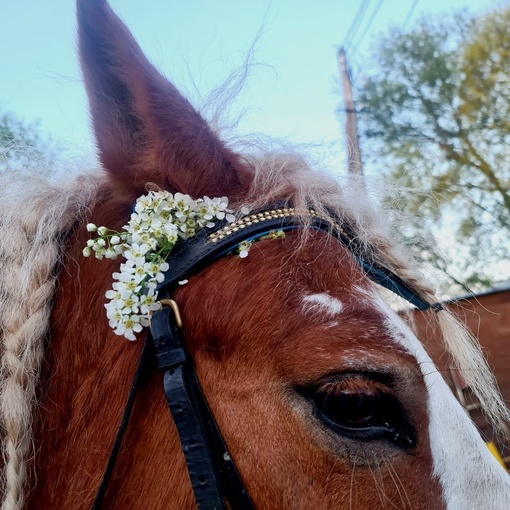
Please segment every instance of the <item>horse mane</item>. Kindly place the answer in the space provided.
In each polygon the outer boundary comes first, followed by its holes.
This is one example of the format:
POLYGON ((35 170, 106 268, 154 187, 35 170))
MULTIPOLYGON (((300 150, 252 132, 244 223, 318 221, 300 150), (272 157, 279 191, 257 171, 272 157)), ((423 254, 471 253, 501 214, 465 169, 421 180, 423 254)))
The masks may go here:
MULTIPOLYGON (((392 270, 425 297, 434 296, 434 289, 417 267, 413 260, 406 254, 402 246, 392 239, 389 223, 383 219, 383 215, 372 206, 361 176, 352 176, 344 183, 321 171, 313 168, 304 157, 295 152, 280 153, 280 152, 260 154, 246 157, 249 165, 253 170, 253 181, 247 198, 242 205, 252 210, 262 208, 267 204, 283 199, 294 207, 302 223, 307 226, 311 220, 309 209, 312 208, 322 216, 348 226, 355 236, 359 254, 392 270)), ((305 240, 309 230, 303 229, 303 236, 305 240)))
POLYGON ((15 508, 15 502, 20 500, 26 475, 24 461, 32 446, 32 415, 37 396, 37 385, 44 353, 44 341, 48 334, 50 316, 64 247, 68 234, 82 219, 100 180, 97 175, 84 176, 60 186, 53 185, 45 178, 38 175, 11 171, 0 172, 0 229, 2 236, 0 247, 0 345, 1 361, 0 384, 0 417, 2 429, 2 450, 5 466, 2 477, 6 497, 3 508, 15 508))
MULTIPOLYGON (((66 241, 77 225, 84 222, 86 214, 99 188, 105 181, 104 174, 92 173, 58 186, 41 177, 27 176, 6 172, 0 175, 0 226, 2 234, 0 249, 0 330, 2 363, 0 377, 0 417, 3 431, 2 448, 5 464, 3 479, 5 490, 4 508, 17 508, 13 502, 19 501, 26 478, 24 459, 32 452, 32 415, 37 396, 37 383, 43 359, 45 342, 50 328, 50 316, 66 241)), ((361 184, 350 180, 347 186, 341 186, 332 178, 311 169, 304 159, 295 153, 243 155, 246 165, 252 171, 252 185, 242 203, 233 204, 236 208, 242 205, 254 209, 281 199, 291 202, 305 226, 310 220, 310 206, 326 217, 334 217, 349 225, 362 249, 371 259, 395 272, 430 303, 436 301, 432 288, 400 246, 390 240, 388 227, 370 205, 361 184)), ((437 314, 447 352, 451 355, 455 366, 462 369, 465 379, 480 399, 487 415, 495 424, 503 423, 508 414, 477 341, 445 310, 437 314)), ((303 241, 307 231, 303 229, 303 241)))

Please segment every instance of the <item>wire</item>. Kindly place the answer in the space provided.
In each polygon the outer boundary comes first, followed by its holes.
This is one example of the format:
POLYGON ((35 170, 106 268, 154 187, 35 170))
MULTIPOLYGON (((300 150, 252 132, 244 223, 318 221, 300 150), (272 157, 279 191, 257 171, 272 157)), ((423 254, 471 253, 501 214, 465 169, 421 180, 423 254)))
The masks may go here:
POLYGON ((359 7, 357 12, 353 19, 345 37, 342 46, 345 47, 349 44, 349 39, 353 39, 355 36, 361 22, 369 5, 369 0, 363 0, 359 7))
POLYGON ((411 4, 410 10, 409 10, 403 25, 402 30, 404 30, 405 29, 413 14, 419 1, 420 0, 414 0, 412 6, 411 4))
MULTIPOLYGON (((364 30, 357 42, 351 50, 351 56, 355 54, 358 48, 366 35, 379 11, 384 1, 385 0, 379 0, 378 3, 374 9, 373 8, 372 14, 366 25, 364 30)), ((417 0, 415 0, 416 3, 417 0)))

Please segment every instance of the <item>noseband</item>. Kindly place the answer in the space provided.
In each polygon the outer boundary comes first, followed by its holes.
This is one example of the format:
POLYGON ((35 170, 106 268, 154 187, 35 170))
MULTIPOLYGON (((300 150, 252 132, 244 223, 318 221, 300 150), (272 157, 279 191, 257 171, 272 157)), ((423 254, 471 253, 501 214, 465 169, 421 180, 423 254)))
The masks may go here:
MULTIPOLYGON (((124 414, 105 472, 92 509, 97 510, 101 507, 134 401, 139 377, 149 352, 154 350, 158 368, 162 370, 165 395, 179 435, 198 510, 225 510, 225 499, 233 510, 254 508, 201 389, 191 358, 186 348, 181 318, 177 306, 171 297, 181 281, 196 274, 215 261, 236 249, 241 242, 253 241, 275 230, 285 231, 302 228, 293 208, 277 205, 244 217, 232 223, 222 222, 215 228, 200 231, 197 235, 175 246, 168 259, 170 267, 163 282, 158 285, 158 295, 162 308, 152 316, 150 329, 129 395, 124 414)), ((363 251, 348 227, 320 215, 314 209, 310 209, 310 228, 327 232, 350 250, 359 265, 370 279, 400 296, 422 310, 431 308, 437 311, 441 309, 441 305, 427 303, 397 275, 363 255, 363 251)))

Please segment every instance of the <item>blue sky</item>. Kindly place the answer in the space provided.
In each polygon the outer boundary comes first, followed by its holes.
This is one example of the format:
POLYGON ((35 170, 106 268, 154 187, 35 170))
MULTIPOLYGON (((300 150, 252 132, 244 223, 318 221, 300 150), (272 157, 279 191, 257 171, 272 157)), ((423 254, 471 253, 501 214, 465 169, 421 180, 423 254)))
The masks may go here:
MULTIPOLYGON (((116 0, 111 3, 133 32, 150 59, 196 103, 218 85, 231 70, 241 65, 248 50, 259 34, 255 47, 255 60, 261 64, 255 66, 246 86, 234 106, 234 114, 244 112, 238 127, 239 134, 262 133, 296 143, 309 143, 319 146, 318 153, 330 168, 343 168, 345 154, 340 121, 334 111, 340 103, 336 50, 343 42, 362 1, 344 0, 260 0, 256 2, 243 0, 213 0, 161 1, 116 0)), ((75 53, 75 30, 73 0, 25 0, 9 1, 3 0, 0 19, 0 111, 10 110, 26 122, 38 121, 41 131, 48 134, 71 154, 93 154, 93 143, 86 106, 86 100, 75 53)), ((497 4, 484 0, 371 0, 353 43, 365 32, 355 62, 363 65, 363 54, 369 50, 375 35, 393 24, 402 26, 412 11, 411 24, 419 15, 466 7, 475 12, 497 4), (366 25, 380 2, 379 8, 369 29, 366 25)))

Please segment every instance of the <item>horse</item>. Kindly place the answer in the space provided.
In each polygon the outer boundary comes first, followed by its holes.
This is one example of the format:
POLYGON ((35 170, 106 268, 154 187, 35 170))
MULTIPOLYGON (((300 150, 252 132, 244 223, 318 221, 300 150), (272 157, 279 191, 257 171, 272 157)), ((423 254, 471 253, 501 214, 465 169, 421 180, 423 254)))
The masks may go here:
MULTIPOLYGON (((257 152, 245 155, 228 146, 172 84, 148 61, 124 24, 104 0, 77 0, 79 52, 102 169, 58 185, 35 174, 27 177, 6 172, 1 179, 0 221, 1 225, 0 329, 2 342, 1 405, 3 457, 3 509, 91 508, 102 490, 102 508, 169 509, 207 508, 197 503, 187 459, 180 438, 183 433, 168 410, 162 372, 157 370, 153 345, 143 331, 146 322, 124 327, 125 336, 139 339, 129 343, 110 327, 104 306, 113 280, 122 284, 115 245, 103 260, 83 256, 84 247, 99 251, 109 231, 120 232, 151 196, 213 207, 222 223, 217 238, 271 219, 287 227, 245 239, 191 273, 171 289, 172 307, 155 302, 151 329, 165 310, 164 329, 179 330, 192 364, 190 384, 198 385, 225 445, 224 460, 233 462, 249 506, 259 509, 510 509, 510 482, 408 325, 390 308, 377 289, 380 282, 426 308, 436 301, 432 288, 395 240, 362 192, 311 169, 297 153, 257 152), (129 420, 122 420, 129 394, 134 393, 129 420), (114 447, 120 426, 124 434, 114 447), (178 309, 181 323, 171 319, 178 309), (131 392, 134 375, 139 381, 131 392)), ((434 305, 429 313, 441 328, 446 348, 494 422, 503 425, 509 416, 477 344, 446 310, 434 305)), ((209 223, 175 244, 175 249, 204 235, 208 245, 216 241, 209 223)), ((154 286, 162 285, 180 256, 170 254, 154 286)))

